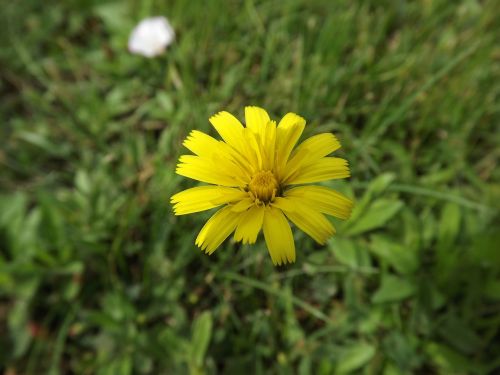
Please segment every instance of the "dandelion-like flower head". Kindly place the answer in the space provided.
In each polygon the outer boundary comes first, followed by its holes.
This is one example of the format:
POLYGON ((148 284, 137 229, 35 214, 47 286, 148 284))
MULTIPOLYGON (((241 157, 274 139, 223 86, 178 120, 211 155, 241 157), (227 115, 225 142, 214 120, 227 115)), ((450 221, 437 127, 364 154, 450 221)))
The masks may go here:
POLYGON ((320 244, 324 244, 336 231, 324 214, 343 219, 349 218, 352 208, 352 200, 327 187, 308 184, 334 179, 346 178, 350 175, 346 159, 327 156, 341 147, 337 139, 332 133, 322 133, 309 138, 294 149, 305 127, 305 119, 293 113, 286 114, 277 125, 262 108, 254 107, 245 107, 245 127, 229 112, 221 112, 213 116, 209 120, 221 137, 221 141, 199 131, 193 130, 182 144, 195 155, 184 155, 180 157, 176 172, 180 175, 209 184, 185 190, 170 198, 176 215, 188 214, 223 206, 207 222, 196 239, 196 244, 208 254, 212 254, 229 235, 234 231, 234 240, 246 244, 254 244, 262 228, 272 262, 279 265, 289 262, 294 262, 296 258, 294 241, 289 220, 320 244))

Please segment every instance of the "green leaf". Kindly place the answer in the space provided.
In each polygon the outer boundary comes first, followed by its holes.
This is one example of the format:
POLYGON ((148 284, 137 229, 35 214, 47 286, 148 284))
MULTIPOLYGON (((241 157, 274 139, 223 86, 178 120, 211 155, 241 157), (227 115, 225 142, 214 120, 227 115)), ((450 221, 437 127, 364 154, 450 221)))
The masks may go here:
POLYGON ((348 373, 360 368, 366 364, 372 359, 376 352, 375 346, 369 344, 361 343, 360 344, 352 347, 346 350, 342 356, 340 357, 339 362, 336 368, 336 373, 343 374, 348 373))
POLYGON ((381 285, 372 298, 373 303, 382 303, 399 301, 407 298, 415 294, 416 288, 415 284, 411 281, 403 278, 390 275, 385 275, 382 279, 381 285))
POLYGON ((379 176, 372 181, 366 190, 366 191, 360 201, 355 204, 354 209, 351 216, 351 221, 354 222, 358 220, 365 212, 370 203, 375 198, 385 191, 395 178, 395 175, 391 173, 386 173, 379 176))
POLYGON ((340 263, 348 266, 352 268, 367 267, 371 266, 370 259, 369 255, 365 249, 357 245, 352 241, 348 239, 344 238, 334 237, 328 243, 329 247, 334 254, 336 258, 340 263))
POLYGON ((449 342, 449 344, 462 352, 466 354, 471 354, 480 350, 482 342, 480 338, 469 326, 465 321, 454 315, 450 315, 439 325, 438 330, 440 335, 449 342))
POLYGON ((405 373, 414 373, 416 368, 420 365, 422 359, 417 351, 416 342, 418 342, 416 338, 409 335, 405 335, 398 331, 395 330, 389 334, 383 339, 383 350, 386 356, 399 366, 397 367, 405 373))
POLYGON ((346 235, 356 235, 382 227, 391 219, 396 215, 403 206, 402 202, 398 200, 380 199, 370 205, 365 213, 359 217, 359 219, 350 225, 346 231, 346 235))
MULTIPOLYGON (((41 229, 44 233, 44 236, 49 244, 55 248, 62 254, 69 254, 70 243, 67 239, 67 233, 65 229, 65 221, 59 203, 53 195, 47 192, 43 192, 38 195, 42 216, 41 229)), ((47 257, 46 259, 55 262, 55 255, 52 253, 46 253, 47 257)))
POLYGON ((390 240, 389 237, 380 235, 373 235, 371 238, 370 249, 376 256, 390 264, 393 267, 401 274, 407 274, 415 272, 417 269, 419 264, 417 255, 412 249, 390 240))
POLYGON ((24 299, 16 302, 11 311, 8 318, 8 325, 13 347, 12 349, 14 358, 19 358, 26 353, 32 340, 32 337, 29 331, 28 322, 29 301, 24 299))
POLYGON ((61 157, 66 156, 68 150, 64 146, 60 146, 60 145, 52 142, 46 137, 40 134, 33 132, 23 131, 18 132, 18 137, 26 142, 38 147, 50 155, 60 156, 61 157))
POLYGON ((207 349, 211 338, 213 322, 212 316, 210 312, 206 311, 196 318, 193 324, 193 329, 191 344, 191 359, 194 366, 198 368, 202 367, 207 349))
POLYGON ((471 370, 475 373, 484 373, 484 366, 480 366, 477 362, 471 361, 471 358, 464 356, 450 348, 440 343, 430 343, 425 346, 425 350, 431 361, 441 369, 442 373, 472 373, 471 370))
POLYGON ((78 190, 84 194, 90 194, 92 190, 92 183, 88 173, 84 170, 81 169, 77 171, 75 178, 75 185, 78 190))
POLYGON ((372 194, 380 194, 386 190, 389 186, 395 179, 395 177, 396 177, 394 173, 384 173, 373 180, 371 184, 370 183, 369 192, 372 194))
POLYGON ((105 364, 98 370, 98 375, 109 375, 120 374, 127 375, 132 373, 133 368, 133 364, 132 357, 128 356, 121 357, 112 359, 110 363, 105 364))
POLYGON ((10 225, 14 221, 22 221, 26 208, 28 202, 27 195, 18 192, 11 195, 4 195, 0 196, 0 226, 6 226, 10 225))
POLYGON ((114 2, 108 3, 100 4, 94 8, 94 11, 98 17, 102 19, 103 22, 110 31, 120 32, 124 32, 129 29, 132 24, 131 19, 129 12, 128 4, 124 2, 114 2))
POLYGON ((483 294, 486 297, 496 301, 500 301, 500 281, 498 280, 491 280, 486 283, 484 287, 483 294))
POLYGON ((456 238, 460 230, 461 214, 460 208, 457 204, 453 203, 447 203, 444 207, 442 211, 439 225, 438 242, 438 248, 443 251, 445 251, 452 245, 456 238))

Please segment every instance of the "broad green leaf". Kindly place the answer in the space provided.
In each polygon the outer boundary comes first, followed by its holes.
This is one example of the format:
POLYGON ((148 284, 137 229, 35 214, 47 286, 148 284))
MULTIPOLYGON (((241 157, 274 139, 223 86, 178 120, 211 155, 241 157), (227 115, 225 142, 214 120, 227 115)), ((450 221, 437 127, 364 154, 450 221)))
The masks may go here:
POLYGON ((373 180, 371 184, 370 183, 369 192, 372 194, 380 194, 385 191, 390 184, 394 181, 396 177, 394 173, 384 173, 373 180))
POLYGON ((26 195, 18 192, 11 195, 4 195, 0 196, 0 226, 9 226, 13 222, 22 221, 28 200, 26 195))
POLYGON ((369 206, 364 214, 360 216, 358 220, 352 223, 345 232, 346 235, 356 235, 382 227, 391 219, 394 217, 403 206, 402 202, 398 200, 379 199, 369 206))
POLYGON ((355 205, 351 217, 351 221, 357 221, 365 212, 370 203, 376 197, 386 190, 386 189, 391 183, 395 179, 395 175, 391 173, 387 173, 379 176, 371 182, 363 196, 355 205))
POLYGON ((420 215, 419 219, 421 224, 422 247, 427 247, 431 245, 434 241, 437 234, 438 228, 439 226, 435 215, 430 207, 426 207, 420 215))
POLYGON ((491 280, 485 285, 483 293, 486 297, 496 301, 500 301, 500 281, 498 280, 491 280))
POLYGON ((211 338, 213 322, 211 313, 208 310, 196 318, 193 324, 193 329, 191 344, 191 359, 194 366, 198 368, 202 367, 207 349, 211 338))
POLYGON ((404 230, 402 241, 397 242, 402 244, 411 253, 415 253, 419 251, 422 247, 422 239, 423 235, 422 230, 423 226, 419 219, 417 215, 413 210, 406 206, 401 211, 404 230))
POLYGON ((365 343, 361 343, 357 345, 347 349, 340 358, 337 366, 336 367, 336 373, 341 374, 348 373, 360 368, 368 363, 372 359, 376 352, 375 346, 365 343))
POLYGON ((470 260, 471 263, 481 267, 485 267, 489 269, 493 269, 500 270, 500 251, 498 251, 498 245, 500 242, 500 231, 494 226, 474 238, 474 242, 469 252, 467 252, 467 256, 470 260))
POLYGON ((468 373, 472 370, 476 373, 484 373, 484 367, 473 361, 470 357, 461 355, 461 354, 449 347, 440 343, 431 342, 426 345, 424 350, 430 358, 434 365, 441 369, 442 373, 448 374, 451 373, 468 373))
POLYGON ((447 203, 444 207, 442 211, 439 225, 438 244, 440 251, 446 251, 455 240, 458 234, 460 229, 461 213, 460 209, 458 205, 454 203, 447 203))
POLYGON ((370 258, 366 250, 358 245, 353 241, 349 239, 337 237, 333 237, 329 242, 328 245, 331 250, 334 254, 336 258, 340 263, 348 266, 352 268, 366 267, 370 267, 370 258))
POLYGON ((124 32, 128 29, 130 31, 133 24, 130 17, 128 4, 124 2, 113 2, 111 3, 104 3, 100 4, 94 8, 94 11, 98 17, 102 19, 103 22, 109 30, 117 33, 124 32))
POLYGON ((28 254, 31 255, 33 246, 36 241, 36 231, 39 219, 33 216, 27 220, 26 213, 28 202, 28 198, 25 194, 17 192, 9 196, 5 195, 0 195, 0 247, 2 247, 3 253, 0 250, 0 258, 4 255, 10 254, 9 256, 17 259, 26 258, 28 254))
POLYGON ((482 339, 470 328, 469 324, 458 317, 454 315, 449 315, 438 327, 439 334, 446 340, 448 341, 450 345, 467 354, 471 354, 478 350, 482 345, 482 339))
POLYGON ((18 137, 26 142, 38 147, 49 155, 53 155, 61 157, 66 156, 67 152, 67 148, 49 140, 49 138, 35 132, 21 131, 18 133, 18 137))
POLYGON ((114 374, 126 375, 131 374, 133 369, 133 362, 131 356, 125 356, 123 357, 115 358, 111 360, 111 362, 105 364, 101 367, 97 373, 99 375, 116 375, 114 374))
MULTIPOLYGON (((67 233, 65 230, 65 220, 63 216, 60 204, 53 195, 47 192, 41 192, 38 197, 42 216, 41 229, 44 233, 44 236, 50 244, 56 248, 61 254, 65 253, 68 254, 70 243, 67 239, 67 233)), ((52 256, 55 258, 55 254, 49 254, 52 256)), ((53 259, 51 260, 54 262, 57 260, 53 259)))
POLYGON ((84 194, 90 194, 92 190, 92 185, 91 180, 88 173, 85 170, 81 169, 77 171, 75 178, 75 185, 78 190, 84 194))
POLYGON ((411 281, 407 279, 401 277, 397 277, 392 275, 383 276, 381 285, 372 298, 373 303, 382 303, 399 301, 407 298, 415 294, 416 288, 415 284, 411 281))
POLYGON ((389 237, 380 235, 371 236, 370 250, 377 256, 391 265, 401 274, 407 274, 415 272, 417 270, 419 262, 418 261, 417 255, 412 248, 406 247, 389 239, 389 237))
POLYGON ((29 301, 22 299, 24 300, 18 300, 11 310, 9 316, 8 325, 13 347, 13 354, 14 358, 20 358, 27 350, 32 340, 32 336, 29 330, 28 323, 29 325, 28 319, 29 301))
POLYGON ((415 336, 404 334, 396 330, 392 330, 383 340, 383 350, 386 356, 399 366, 397 367, 405 372, 403 373, 414 373, 414 371, 421 363, 421 357, 415 344, 417 342, 415 336))
POLYGON ((367 316, 365 316, 359 325, 359 332, 366 334, 372 334, 376 332, 379 328, 382 323, 383 325, 383 321, 385 314, 385 306, 373 306, 367 316))
POLYGON ((385 375, 404 375, 404 372, 402 371, 390 362, 388 362, 384 368, 382 374, 385 375))

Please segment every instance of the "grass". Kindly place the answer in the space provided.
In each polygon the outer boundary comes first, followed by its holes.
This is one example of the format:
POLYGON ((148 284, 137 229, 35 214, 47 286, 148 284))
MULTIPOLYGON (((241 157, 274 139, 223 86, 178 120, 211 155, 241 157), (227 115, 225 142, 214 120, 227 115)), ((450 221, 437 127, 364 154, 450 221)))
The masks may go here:
POLYGON ((499 8, 494 1, 330 1, 326 0, 171 2, 153 0, 40 2, 25 0, 4 5, 0 19, 0 115, 2 119, 0 161, 0 369, 9 374, 287 373, 312 374, 491 374, 500 371, 500 256, 497 250, 500 194, 499 70, 498 25, 499 8), (261 239, 255 247, 237 246, 229 240, 210 258, 194 247, 194 238, 209 214, 174 217, 168 202, 170 195, 194 184, 174 174, 176 160, 184 151, 180 143, 192 128, 210 132, 207 117, 224 108, 242 117, 244 105, 262 105, 276 118, 291 110, 307 118, 306 136, 332 130, 340 139, 353 171, 351 180, 330 184, 355 199, 356 208, 350 221, 336 223, 338 234, 325 246, 318 246, 308 237, 296 231, 297 264, 274 268, 261 239), (151 60, 128 54, 125 46, 131 29, 143 16, 166 14, 177 32, 177 39, 164 56, 151 60))

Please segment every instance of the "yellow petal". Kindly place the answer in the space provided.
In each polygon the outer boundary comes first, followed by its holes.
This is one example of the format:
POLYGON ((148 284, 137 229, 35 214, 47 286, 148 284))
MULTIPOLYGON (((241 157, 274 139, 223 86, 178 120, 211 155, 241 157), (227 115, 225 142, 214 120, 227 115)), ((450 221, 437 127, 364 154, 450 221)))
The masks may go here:
POLYGON ((276 121, 269 121, 265 127, 263 134, 263 139, 261 140, 262 146, 262 157, 263 161, 262 164, 264 170, 273 170, 274 165, 275 161, 276 139, 276 121))
POLYGON ((289 262, 295 262, 295 248, 294 241, 290 226, 287 220, 281 210, 271 207, 266 207, 265 210, 263 224, 263 231, 268 250, 272 259, 273 264, 277 264, 280 265, 289 262))
POLYGON ((313 163, 335 151, 341 147, 336 137, 330 133, 322 133, 309 138, 300 144, 293 152, 289 161, 286 165, 283 177, 286 180, 294 173, 305 165, 313 163))
POLYGON ((240 151, 243 156, 245 157, 253 172, 258 171, 262 169, 262 150, 260 142, 257 138, 257 135, 249 129, 245 128, 243 132, 244 143, 240 151))
POLYGON ((320 244, 325 244, 327 239, 335 233, 335 229, 325 216, 321 213, 309 207, 297 198, 288 197, 286 198, 276 198, 274 202, 271 205, 282 210, 286 215, 295 225, 314 239, 314 240, 320 244))
POLYGON ((288 185, 293 184, 302 184, 313 183, 333 179, 337 179, 349 177, 350 175, 348 164, 345 159, 332 157, 325 157, 302 166, 293 174, 283 180, 283 183, 288 185))
POLYGON ((285 197, 297 198, 303 201, 306 205, 315 210, 343 219, 349 218, 354 203, 348 198, 342 194, 334 190, 321 186, 303 186, 291 189, 285 192, 285 197))
POLYGON ((201 186, 188 189, 171 196, 171 202, 173 205, 175 215, 182 215, 207 210, 223 204, 241 200, 248 196, 248 193, 238 189, 219 186, 201 186))
POLYGON ((234 241, 242 241, 243 244, 251 244, 255 243, 263 223, 264 213, 264 207, 255 205, 243 213, 240 217, 234 236, 234 241))
POLYGON ((293 148, 297 142, 304 129, 306 122, 303 118, 293 113, 287 113, 278 124, 276 136, 276 146, 275 167, 281 179, 283 170, 293 148))
POLYGON ((183 145, 195 154, 217 166, 217 170, 235 170, 239 180, 244 179, 246 184, 251 177, 253 172, 249 167, 247 160, 238 152, 222 141, 219 141, 208 135, 202 132, 193 130, 184 141, 183 145))
POLYGON ((241 187, 245 186, 248 177, 244 174, 242 170, 234 166, 234 164, 225 164, 230 162, 225 159, 213 160, 193 155, 182 155, 179 159, 179 163, 177 166, 176 173, 183 176, 207 183, 232 187, 240 186, 241 187))
POLYGON ((238 222, 240 214, 232 211, 231 210, 230 206, 226 206, 215 213, 206 223, 198 235, 195 242, 197 246, 207 253, 211 255, 231 233, 235 228, 238 222))
POLYGON ((222 171, 230 171, 233 176, 236 177, 240 184, 247 183, 252 175, 252 171, 248 168, 248 164, 237 152, 224 142, 215 139, 204 133, 194 130, 187 137, 184 141, 183 145, 202 159, 216 168, 219 173, 222 171))
POLYGON ((267 124, 270 120, 268 113, 263 109, 259 107, 253 106, 246 106, 245 109, 245 117, 246 127, 250 129, 255 133, 260 135, 260 134, 264 133, 265 128, 267 124))
POLYGON ((271 170, 274 165, 274 159, 276 132, 276 123, 270 120, 268 113, 262 108, 250 106, 251 107, 245 107, 245 119, 247 128, 250 132, 244 134, 252 150, 246 152, 251 155, 255 154, 256 158, 252 157, 258 167, 257 170, 271 170))
POLYGON ((250 207, 254 205, 254 199, 251 198, 247 196, 247 197, 239 201, 235 204, 231 206, 231 210, 234 212, 243 212, 250 208, 250 207))
POLYGON ((243 126, 238 119, 231 114, 227 112, 223 111, 218 113, 210 118, 209 120, 225 142, 236 149, 241 149, 243 145, 243 138, 242 134, 243 130, 243 126))
POLYGON ((184 141, 183 145, 196 155, 201 156, 211 156, 214 150, 218 150, 221 146, 219 141, 212 137, 202 132, 195 130, 193 130, 184 141))

